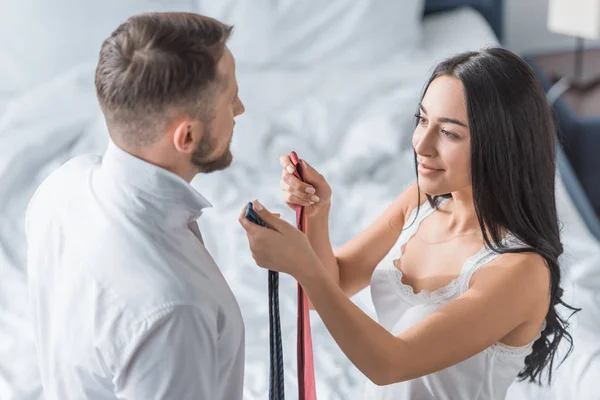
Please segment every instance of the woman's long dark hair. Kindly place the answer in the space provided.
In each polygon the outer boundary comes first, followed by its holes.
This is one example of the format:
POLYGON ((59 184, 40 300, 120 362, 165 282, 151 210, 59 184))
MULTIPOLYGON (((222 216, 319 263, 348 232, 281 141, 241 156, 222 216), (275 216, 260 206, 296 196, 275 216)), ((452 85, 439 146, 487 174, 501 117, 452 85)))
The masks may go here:
MULTIPOLYGON (((525 367, 518 375, 519 380, 527 380, 541 384, 543 371, 547 368, 548 380, 550 385, 555 355, 562 339, 568 340, 569 349, 565 357, 573 350, 573 340, 568 331, 569 322, 557 313, 556 306, 561 305, 572 311, 571 315, 580 310, 567 304, 562 300, 561 273, 558 259, 564 250, 560 238, 555 196, 556 153, 557 137, 550 108, 546 101, 544 90, 530 67, 519 57, 505 49, 492 48, 476 52, 466 52, 442 62, 435 69, 425 87, 423 97, 432 80, 442 75, 455 77, 461 81, 465 93, 471 140, 471 180, 475 210, 486 245, 498 253, 536 252, 544 258, 551 274, 550 291, 550 305, 546 318, 546 326, 540 337, 533 345, 532 353, 525 358, 525 367), (529 247, 509 248, 502 244, 503 234, 507 230, 529 247)), ((432 207, 437 207, 439 198, 426 195, 432 207)), ((439 197, 451 197, 447 194, 439 197)))

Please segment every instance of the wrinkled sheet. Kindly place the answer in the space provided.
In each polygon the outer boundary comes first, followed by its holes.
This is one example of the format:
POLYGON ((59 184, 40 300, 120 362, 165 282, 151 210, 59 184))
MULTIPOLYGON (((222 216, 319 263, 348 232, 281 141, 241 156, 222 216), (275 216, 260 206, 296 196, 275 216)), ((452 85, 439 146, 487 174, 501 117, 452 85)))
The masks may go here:
MULTIPOLYGON (((293 149, 326 176, 334 191, 331 224, 332 244, 337 247, 367 226, 415 177, 410 140, 413 116, 425 80, 437 62, 451 54, 496 43, 491 31, 480 16, 471 10, 459 10, 425 20, 421 47, 409 56, 393 57, 378 69, 347 70, 320 68, 289 70, 272 65, 264 69, 238 67, 240 95, 248 111, 238 119, 233 142, 234 163, 225 171, 197 177, 192 184, 215 205, 201 217, 200 224, 208 248, 222 269, 240 303, 246 326, 247 356, 244 398, 250 400, 267 399, 268 375, 268 324, 267 273, 253 264, 245 236, 237 221, 241 206, 256 197, 271 210, 281 212, 283 218, 293 222, 293 213, 281 203, 279 191, 280 169, 277 158, 293 149)), ((43 400, 36 365, 33 333, 28 319, 25 251, 26 246, 23 228, 25 207, 38 184, 53 170, 75 155, 104 152, 107 141, 106 129, 96 102, 93 85, 94 63, 76 65, 62 74, 5 103, 0 119, 0 400, 43 400)), ((576 351, 565 366, 556 373, 556 383, 549 392, 530 385, 520 384, 511 389, 511 399, 545 399, 594 398, 591 376, 600 376, 598 339, 593 334, 600 326, 600 247, 586 231, 564 190, 559 186, 559 204, 566 253, 564 267, 570 278, 567 294, 575 297, 586 310, 574 334, 577 342, 576 351)), ((351 365, 313 312, 312 317, 318 397, 322 399, 360 399, 365 378, 351 365)), ((295 282, 288 276, 282 276, 280 286, 287 398, 296 398, 295 342, 296 314, 295 282)), ((367 314, 374 315, 367 288, 353 299, 367 314)))

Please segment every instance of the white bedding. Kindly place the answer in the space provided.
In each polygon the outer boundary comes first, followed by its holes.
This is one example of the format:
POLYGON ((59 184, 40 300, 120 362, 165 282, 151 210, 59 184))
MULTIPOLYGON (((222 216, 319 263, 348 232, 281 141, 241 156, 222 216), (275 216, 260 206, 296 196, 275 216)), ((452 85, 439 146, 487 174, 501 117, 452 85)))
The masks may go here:
MULTIPOLYGON (((426 18, 417 49, 393 55, 379 68, 358 67, 346 70, 339 67, 317 65, 313 68, 289 69, 272 63, 264 67, 238 65, 240 95, 248 111, 238 119, 233 143, 234 163, 227 171, 199 177, 192 183, 215 205, 200 220, 206 244, 229 281, 239 301, 246 324, 247 340, 247 367, 244 399, 267 399, 268 370, 267 274, 253 264, 244 235, 236 220, 244 202, 257 198, 272 210, 281 211, 282 217, 292 221, 292 212, 280 203, 278 156, 294 149, 327 177, 334 191, 331 228, 333 246, 338 246, 365 227, 415 178, 410 141, 413 116, 424 83, 435 64, 448 55, 497 43, 491 30, 480 15, 468 8, 426 18)), ((94 59, 65 68, 61 75, 38 84, 11 100, 0 117, 0 287, 0 400, 31 400, 43 398, 37 376, 32 332, 27 319, 27 297, 23 219, 26 205, 35 188, 48 173, 76 154, 89 152, 102 153, 106 145, 106 132, 95 99, 93 84, 94 59)), ((318 396, 321 400, 359 398, 364 379, 339 350, 317 317, 312 314, 318 396)), ((570 256, 566 265, 574 271, 574 283, 586 287, 580 291, 582 301, 600 303, 592 291, 599 292, 600 268, 600 249, 577 218, 568 197, 562 193, 559 206, 565 227, 565 247, 570 256)), ((281 308, 288 399, 296 398, 295 367, 295 283, 287 276, 281 276, 281 308)), ((568 390, 576 382, 585 388, 584 372, 578 373, 592 356, 584 345, 588 340, 583 332, 578 347, 584 350, 569 373, 557 374, 561 380, 553 391, 568 390)), ((540 391, 522 384, 514 389, 513 399, 541 397, 540 391)), ((356 304, 372 315, 369 293, 366 289, 355 297, 356 304)), ((600 326, 600 315, 590 315, 590 328, 600 326)), ((593 398, 591 385, 584 396, 555 398, 593 398)))

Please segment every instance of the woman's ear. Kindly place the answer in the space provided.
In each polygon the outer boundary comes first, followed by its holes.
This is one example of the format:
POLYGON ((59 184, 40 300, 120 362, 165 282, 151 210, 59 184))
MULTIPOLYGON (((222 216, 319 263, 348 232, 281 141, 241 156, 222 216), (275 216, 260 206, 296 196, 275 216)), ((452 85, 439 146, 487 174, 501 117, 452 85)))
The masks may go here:
POLYGON ((173 133, 173 144, 177 151, 188 154, 193 152, 197 146, 204 133, 203 124, 187 119, 176 123, 173 133))

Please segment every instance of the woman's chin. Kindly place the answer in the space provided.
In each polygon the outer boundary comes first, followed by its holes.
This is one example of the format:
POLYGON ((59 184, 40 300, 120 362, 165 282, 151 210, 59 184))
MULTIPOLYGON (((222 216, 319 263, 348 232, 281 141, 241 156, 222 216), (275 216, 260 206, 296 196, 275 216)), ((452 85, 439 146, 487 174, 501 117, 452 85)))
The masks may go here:
POLYGON ((435 184, 431 182, 428 182, 424 179, 419 179, 419 187, 421 191, 430 196, 439 196, 447 194, 453 192, 445 185, 435 184))
POLYGON ((448 193, 448 192, 443 191, 441 187, 438 186, 440 185, 434 185, 428 184, 419 179, 419 188, 426 194, 430 196, 440 196, 440 195, 448 193))

